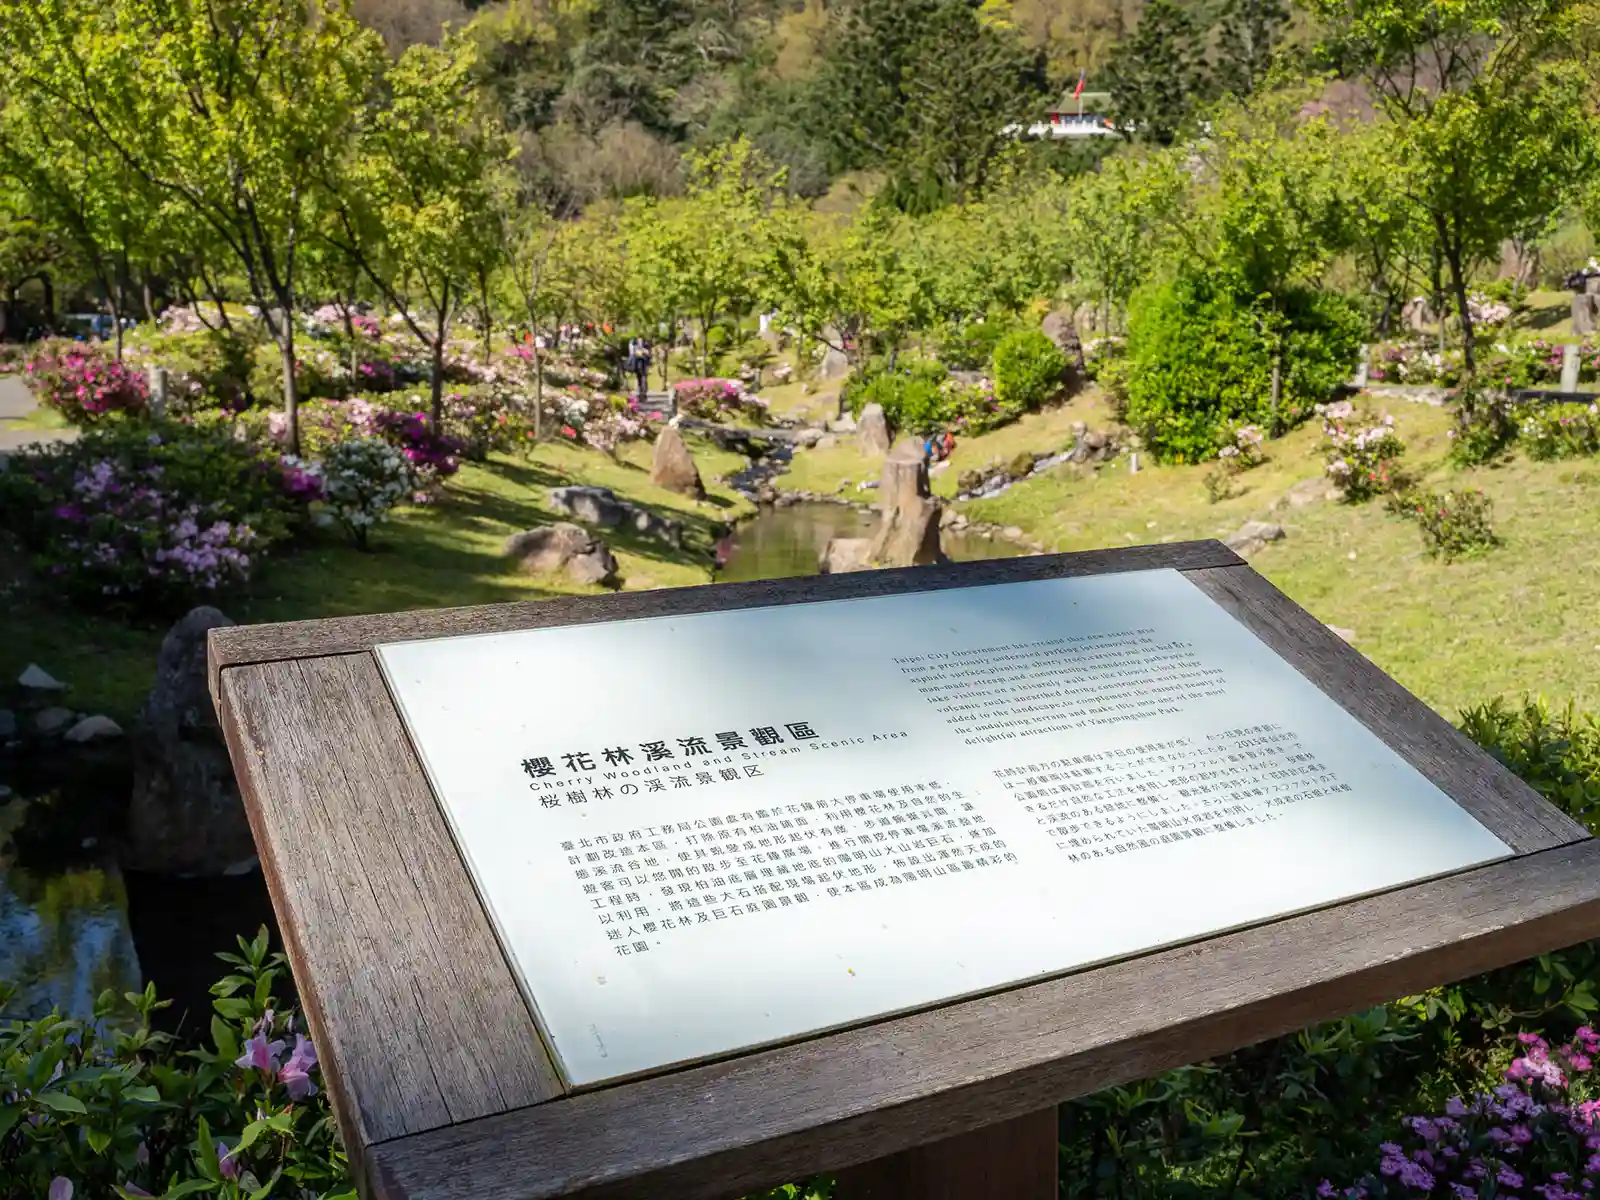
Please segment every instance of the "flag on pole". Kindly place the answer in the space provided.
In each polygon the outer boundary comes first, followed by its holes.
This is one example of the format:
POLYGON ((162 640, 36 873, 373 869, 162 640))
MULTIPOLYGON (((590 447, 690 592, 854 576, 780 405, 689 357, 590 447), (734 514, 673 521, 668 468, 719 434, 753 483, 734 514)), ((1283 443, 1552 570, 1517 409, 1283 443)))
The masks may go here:
POLYGON ((1073 95, 1073 99, 1078 99, 1081 95, 1086 85, 1086 71, 1080 70, 1080 78, 1075 88, 1073 95))

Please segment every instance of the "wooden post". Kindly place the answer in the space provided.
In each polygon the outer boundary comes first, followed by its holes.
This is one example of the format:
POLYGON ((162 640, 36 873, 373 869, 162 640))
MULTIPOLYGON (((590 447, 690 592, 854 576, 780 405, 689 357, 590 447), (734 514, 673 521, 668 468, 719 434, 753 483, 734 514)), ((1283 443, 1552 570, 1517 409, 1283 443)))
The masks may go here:
POLYGON ((1051 1107, 1002 1123, 894 1154, 838 1173, 836 1200, 1057 1200, 1059 1183, 1058 1109, 1051 1107))

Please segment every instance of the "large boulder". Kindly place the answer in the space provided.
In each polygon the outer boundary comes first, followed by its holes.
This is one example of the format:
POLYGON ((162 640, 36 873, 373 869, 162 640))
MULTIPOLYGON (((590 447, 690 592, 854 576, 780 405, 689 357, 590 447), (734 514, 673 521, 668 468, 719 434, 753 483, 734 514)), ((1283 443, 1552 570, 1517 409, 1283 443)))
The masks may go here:
POLYGON ((873 562, 885 566, 906 566, 929 565, 944 561, 940 538, 942 507, 937 499, 925 498, 912 505, 900 508, 891 516, 886 515, 872 540, 868 555, 873 562))
POLYGON ((872 569, 869 553, 873 539, 863 538, 834 538, 829 540, 820 558, 818 571, 822 574, 837 574, 872 569))
POLYGON ((628 517, 628 506, 617 498, 610 489, 591 486, 566 486, 552 489, 549 494, 552 505, 559 511, 587 524, 600 528, 615 528, 628 517))
POLYGON ((867 555, 875 564, 897 567, 932 564, 943 560, 940 538, 942 506, 931 494, 925 456, 921 446, 907 439, 895 447, 885 461, 879 489, 882 516, 867 555))
POLYGON ((673 492, 703 499, 705 491, 699 472, 679 430, 669 425, 662 430, 655 444, 652 461, 652 482, 673 492))
POLYGON ((825 352, 818 369, 818 378, 823 381, 830 381, 842 378, 849 373, 850 367, 848 357, 841 351, 830 346, 825 352))
POLYGON ((1437 320, 1425 298, 1418 297, 1405 303, 1402 308, 1402 322, 1406 328, 1414 332, 1425 332, 1435 325, 1437 320))
POLYGON ((535 574, 566 573, 569 578, 579 583, 615 587, 619 582, 617 561, 606 544, 579 525, 561 522, 535 528, 513 535, 505 544, 505 554, 517 561, 522 570, 535 574))
POLYGON ((1072 313, 1055 311, 1046 315, 1041 326, 1042 330, 1058 348, 1066 354, 1070 364, 1067 383, 1067 395, 1073 395, 1079 391, 1087 377, 1087 367, 1081 339, 1072 313))
POLYGON ((253 860, 256 850, 207 685, 207 632, 234 623, 215 607, 197 607, 177 622, 165 636, 157 658, 155 682, 131 734, 134 769, 133 788, 121 857, 122 865, 134 871, 215 876, 253 860))
POLYGON ((872 455, 887 455, 892 445, 886 415, 881 405, 876 403, 872 403, 865 406, 857 419, 857 435, 858 445, 862 453, 872 455))

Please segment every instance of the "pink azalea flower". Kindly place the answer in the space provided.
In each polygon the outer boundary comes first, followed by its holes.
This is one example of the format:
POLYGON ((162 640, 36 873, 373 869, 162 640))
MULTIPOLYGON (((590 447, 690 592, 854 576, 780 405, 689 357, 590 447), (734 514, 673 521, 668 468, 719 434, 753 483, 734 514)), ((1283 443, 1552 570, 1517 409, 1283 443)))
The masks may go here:
POLYGON ((216 1145, 219 1162, 219 1168, 224 1178, 231 1179, 237 1179, 240 1174, 240 1167, 237 1161, 231 1160, 231 1150, 225 1143, 219 1140, 216 1145))
POLYGON ((48 1187, 48 1200, 72 1200, 74 1189, 73 1183, 65 1177, 58 1176, 52 1179, 48 1187))

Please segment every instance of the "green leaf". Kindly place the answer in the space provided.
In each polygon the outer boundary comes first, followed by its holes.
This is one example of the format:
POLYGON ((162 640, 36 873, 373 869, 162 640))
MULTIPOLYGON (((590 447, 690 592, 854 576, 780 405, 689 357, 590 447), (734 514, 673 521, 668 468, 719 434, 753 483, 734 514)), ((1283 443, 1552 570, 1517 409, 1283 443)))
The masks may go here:
POLYGON ((163 1194, 161 1200, 179 1200, 183 1197, 199 1192, 214 1190, 217 1186, 217 1182, 209 1179, 183 1181, 163 1194))
POLYGON ((112 1139, 110 1134, 102 1130, 90 1128, 86 1132, 86 1139, 92 1151, 97 1154, 102 1154, 110 1144, 112 1139))
POLYGON ((235 1030, 220 1016, 214 1015, 211 1020, 211 1032, 219 1055, 230 1060, 239 1057, 239 1045, 235 1030))
POLYGON ((86 1114, 87 1110, 82 1101, 68 1093, 56 1091, 46 1091, 35 1095, 34 1100, 39 1104, 58 1112, 78 1114, 86 1114))
POLYGON ((141 1085, 125 1089, 122 1093, 123 1098, 142 1103, 159 1103, 161 1098, 159 1093, 155 1087, 150 1085, 141 1085))
POLYGON ((248 1000, 224 998, 213 1001, 213 1006, 217 1013, 227 1019, 243 1021, 251 1019, 253 1015, 252 1006, 248 1000))
POLYGON ((0 1139, 2 1139, 20 1119, 25 1111, 21 1105, 0 1105, 0 1139))

